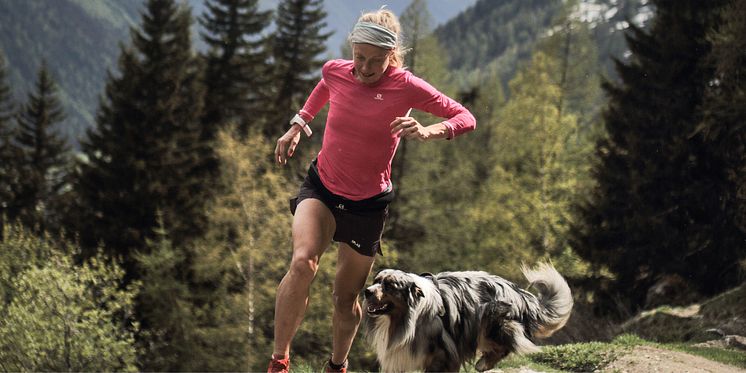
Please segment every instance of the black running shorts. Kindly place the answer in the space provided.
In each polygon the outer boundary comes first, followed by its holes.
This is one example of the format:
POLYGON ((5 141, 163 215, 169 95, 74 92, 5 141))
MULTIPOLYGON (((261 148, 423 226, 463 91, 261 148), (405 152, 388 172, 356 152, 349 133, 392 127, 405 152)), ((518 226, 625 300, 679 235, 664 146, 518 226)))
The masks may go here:
POLYGON ((381 249, 381 238, 388 212, 388 205, 394 197, 393 190, 386 191, 373 197, 359 201, 350 200, 332 193, 324 187, 318 175, 315 160, 309 168, 308 174, 301 185, 298 195, 290 199, 290 210, 293 215, 298 204, 305 199, 311 198, 320 200, 329 208, 333 215, 336 223, 336 229, 333 237, 333 241, 345 243, 362 255, 373 257, 377 253, 383 255, 381 249))

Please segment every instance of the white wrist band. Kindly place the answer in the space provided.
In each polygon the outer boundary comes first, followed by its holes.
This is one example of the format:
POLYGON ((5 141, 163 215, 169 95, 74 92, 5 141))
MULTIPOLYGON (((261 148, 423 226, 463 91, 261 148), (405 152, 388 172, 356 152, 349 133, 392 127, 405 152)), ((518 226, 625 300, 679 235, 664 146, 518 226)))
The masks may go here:
POLYGON ((311 136, 313 132, 305 121, 300 115, 296 114, 289 122, 291 126, 296 124, 300 125, 303 130, 307 136, 307 138, 311 136))

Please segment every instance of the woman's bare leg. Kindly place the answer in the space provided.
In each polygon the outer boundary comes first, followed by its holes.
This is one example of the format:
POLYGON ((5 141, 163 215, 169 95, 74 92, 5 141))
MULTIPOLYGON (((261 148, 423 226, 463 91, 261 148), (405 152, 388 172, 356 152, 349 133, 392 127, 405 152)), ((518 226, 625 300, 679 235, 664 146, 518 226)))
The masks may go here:
POLYGON ((292 339, 301 323, 307 307, 310 287, 318 268, 320 257, 329 245, 335 230, 335 223, 333 215, 321 201, 314 199, 305 199, 298 204, 294 217, 292 229, 293 243, 293 255, 289 269, 279 285, 276 296, 274 335, 274 356, 288 356, 292 339))
POLYGON ((346 244, 340 242, 339 247, 337 267, 334 286, 333 345, 332 363, 341 364, 346 360, 362 317, 362 310, 358 300, 358 296, 363 288, 374 262, 375 258, 361 255, 346 244))

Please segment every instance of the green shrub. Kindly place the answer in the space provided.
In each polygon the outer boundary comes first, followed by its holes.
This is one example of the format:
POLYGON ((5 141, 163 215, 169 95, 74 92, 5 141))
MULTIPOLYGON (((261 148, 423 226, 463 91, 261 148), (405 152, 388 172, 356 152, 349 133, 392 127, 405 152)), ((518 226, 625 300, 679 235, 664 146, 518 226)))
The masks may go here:
POLYGON ((134 338, 139 326, 132 322, 133 300, 138 289, 137 284, 122 287, 123 271, 120 266, 99 256, 90 259, 80 265, 74 264, 75 246, 62 240, 53 240, 48 236, 38 237, 19 227, 5 230, 6 234, 0 245, 0 268, 14 268, 14 278, 1 281, 5 303, 0 306, 0 371, 137 371, 134 338), (24 266, 10 259, 30 257, 46 259, 42 261, 30 261, 24 266))

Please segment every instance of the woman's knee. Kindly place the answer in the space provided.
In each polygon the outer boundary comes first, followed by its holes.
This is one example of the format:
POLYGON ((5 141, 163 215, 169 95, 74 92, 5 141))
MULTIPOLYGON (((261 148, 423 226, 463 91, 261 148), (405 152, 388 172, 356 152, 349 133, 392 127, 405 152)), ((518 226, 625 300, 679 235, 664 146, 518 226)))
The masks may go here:
POLYGON ((358 302, 358 295, 361 290, 357 291, 348 290, 346 291, 342 291, 335 289, 333 292, 333 302, 336 310, 352 310, 358 302))
POLYGON ((313 279, 318 270, 319 264, 319 256, 313 255, 308 255, 296 252, 293 256, 290 267, 290 271, 289 271, 292 275, 309 281, 313 279))

